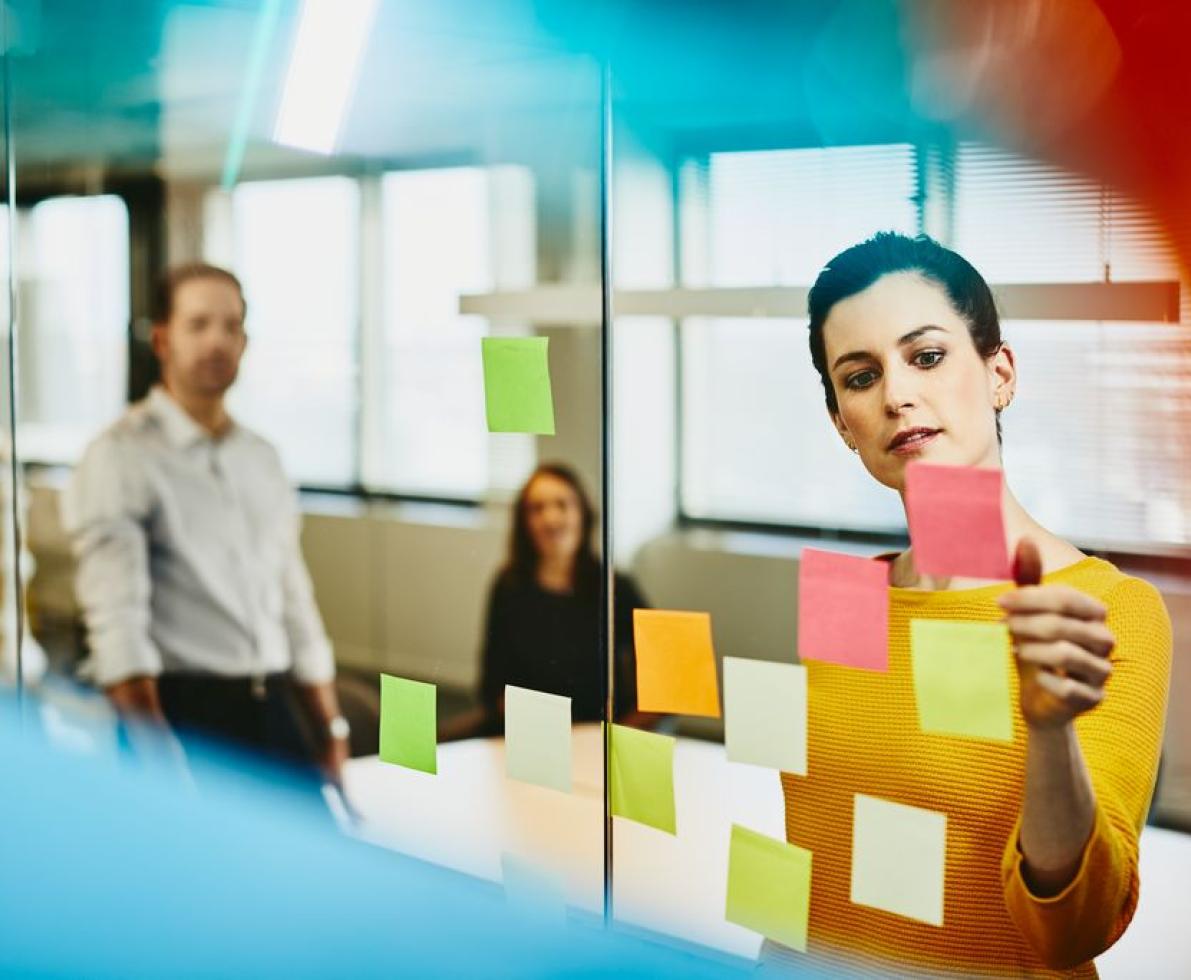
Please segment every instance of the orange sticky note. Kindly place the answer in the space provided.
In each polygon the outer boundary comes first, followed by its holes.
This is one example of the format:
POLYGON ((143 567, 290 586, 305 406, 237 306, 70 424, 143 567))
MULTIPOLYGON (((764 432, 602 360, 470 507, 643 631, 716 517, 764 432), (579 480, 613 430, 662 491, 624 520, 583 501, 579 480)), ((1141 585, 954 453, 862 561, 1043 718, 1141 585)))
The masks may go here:
POLYGON ((1013 579, 1002 513, 1003 473, 995 468, 961 467, 912 462, 906 470, 906 508, 915 567, 922 574, 944 577, 956 576, 1000 580, 1013 579))
POLYGON ((637 701, 640 711, 718 717, 720 713, 710 613, 634 609, 634 633, 637 668, 637 701))
POLYGON ((888 565, 884 561, 808 548, 800 556, 799 580, 798 653, 803 660, 817 660, 875 671, 886 671, 888 666, 888 565))

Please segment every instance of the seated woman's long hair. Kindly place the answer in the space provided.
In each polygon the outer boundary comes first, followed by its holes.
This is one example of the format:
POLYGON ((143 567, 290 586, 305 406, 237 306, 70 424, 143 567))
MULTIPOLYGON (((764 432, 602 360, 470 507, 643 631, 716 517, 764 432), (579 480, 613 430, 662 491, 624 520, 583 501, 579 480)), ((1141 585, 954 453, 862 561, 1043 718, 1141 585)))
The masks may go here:
POLYGON ((512 526, 507 557, 500 574, 506 580, 523 586, 535 583, 539 559, 529 529, 527 510, 528 493, 535 480, 542 476, 549 476, 564 482, 574 491, 580 506, 582 521, 579 549, 575 561, 574 581, 575 595, 584 599, 597 598, 600 592, 601 576, 601 563, 594 550, 593 539, 596 522, 596 511, 589 496, 574 470, 563 463, 543 463, 538 466, 522 486, 515 500, 512 526))

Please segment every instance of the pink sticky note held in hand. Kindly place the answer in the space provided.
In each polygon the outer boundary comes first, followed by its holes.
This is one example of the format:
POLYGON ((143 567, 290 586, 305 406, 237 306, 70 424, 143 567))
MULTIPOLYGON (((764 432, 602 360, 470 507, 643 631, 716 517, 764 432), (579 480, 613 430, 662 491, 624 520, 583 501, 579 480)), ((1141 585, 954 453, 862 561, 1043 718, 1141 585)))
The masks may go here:
POLYGON ((906 471, 906 495, 908 522, 915 567, 922 574, 943 577, 957 576, 1010 581, 1013 577, 1006 539, 1002 510, 1003 475, 999 469, 947 466, 912 461, 906 471))
POLYGON ((799 657, 884 672, 888 666, 888 564, 882 561, 807 548, 802 551, 799 573, 798 651, 799 657))

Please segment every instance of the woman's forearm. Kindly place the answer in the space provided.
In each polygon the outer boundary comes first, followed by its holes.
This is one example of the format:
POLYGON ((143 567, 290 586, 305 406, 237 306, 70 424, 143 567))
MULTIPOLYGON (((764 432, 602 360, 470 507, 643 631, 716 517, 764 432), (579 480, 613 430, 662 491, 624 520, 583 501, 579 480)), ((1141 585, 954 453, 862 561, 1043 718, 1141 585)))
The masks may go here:
POLYGON ((1073 725, 1068 723, 1054 728, 1033 728, 1029 729, 1020 839, 1026 879, 1032 893, 1043 897, 1059 893, 1073 880, 1078 871, 1082 854, 1095 822, 1096 799, 1082 752, 1073 725))

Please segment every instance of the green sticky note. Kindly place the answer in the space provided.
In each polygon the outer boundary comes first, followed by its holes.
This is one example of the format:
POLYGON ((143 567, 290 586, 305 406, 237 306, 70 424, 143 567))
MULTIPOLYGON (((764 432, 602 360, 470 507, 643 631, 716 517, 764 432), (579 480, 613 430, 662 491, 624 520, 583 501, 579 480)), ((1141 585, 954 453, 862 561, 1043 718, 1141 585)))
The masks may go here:
POLYGON ((947 819, 945 814, 861 794, 855 794, 852 850, 851 901, 937 926, 943 926, 947 819))
POLYGON ((534 337, 503 338, 487 337, 482 339, 482 351, 488 428, 490 432, 511 432, 554 435, 555 428, 548 360, 548 338, 534 337))
POLYGON ((505 736, 506 774, 511 778, 544 786, 569 793, 572 787, 572 738, 570 698, 507 685, 505 689, 505 736))
POLYGON ((731 830, 728 873, 726 919, 793 949, 806 952, 810 896, 812 856, 810 851, 734 824, 731 830))
POLYGON ((436 755, 436 685, 381 674, 380 760, 433 774, 437 774, 436 755))
POLYGON ((611 807, 612 813, 672 834, 676 833, 675 803, 673 784, 673 766, 674 738, 613 724, 611 728, 611 807))
POLYGON ((922 731, 1009 742, 1013 737, 1010 679, 1011 670, 1009 637, 1005 624, 930 620, 912 620, 910 624, 913 676, 920 724, 922 731))

